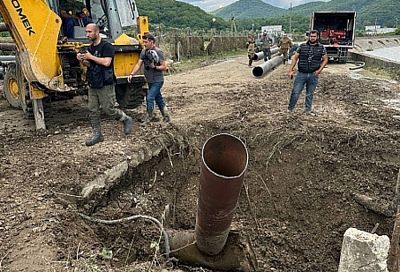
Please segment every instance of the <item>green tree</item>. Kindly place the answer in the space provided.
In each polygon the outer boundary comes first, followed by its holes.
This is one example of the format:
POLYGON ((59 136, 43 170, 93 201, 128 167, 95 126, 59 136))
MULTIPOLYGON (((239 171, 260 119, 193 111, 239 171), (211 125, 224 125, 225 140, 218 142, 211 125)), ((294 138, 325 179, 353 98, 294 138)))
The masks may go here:
POLYGON ((229 23, 223 19, 207 13, 198 7, 193 6, 186 3, 173 0, 138 0, 136 1, 138 9, 140 15, 148 16, 150 25, 151 28, 157 25, 163 24, 167 29, 177 28, 181 29, 190 28, 194 30, 208 29, 213 28, 219 30, 223 30, 228 29, 229 23))

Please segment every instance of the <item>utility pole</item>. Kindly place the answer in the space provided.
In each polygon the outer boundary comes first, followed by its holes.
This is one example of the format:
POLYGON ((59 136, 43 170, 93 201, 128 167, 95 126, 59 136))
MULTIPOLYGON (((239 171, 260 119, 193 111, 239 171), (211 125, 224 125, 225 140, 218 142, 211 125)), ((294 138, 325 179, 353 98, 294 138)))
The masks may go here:
POLYGON ((292 3, 290 3, 290 7, 289 20, 289 33, 293 32, 292 31, 292 3))
POLYGON ((230 21, 231 23, 231 31, 232 33, 236 33, 237 31, 235 20, 235 18, 236 17, 232 16, 230 21))

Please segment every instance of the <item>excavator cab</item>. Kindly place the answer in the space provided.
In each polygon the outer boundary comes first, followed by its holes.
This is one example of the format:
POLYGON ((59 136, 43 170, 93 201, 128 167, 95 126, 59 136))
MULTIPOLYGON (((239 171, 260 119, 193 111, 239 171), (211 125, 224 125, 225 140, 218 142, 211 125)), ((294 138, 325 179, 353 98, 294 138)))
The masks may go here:
MULTIPOLYGON (((123 29, 129 27, 137 27, 138 12, 135 2, 128 0, 119 0, 116 6, 116 1, 104 0, 49 0, 49 4, 54 11, 63 19, 63 13, 66 12, 73 17, 74 27, 74 37, 71 37, 72 40, 79 40, 86 39, 85 30, 84 28, 87 23, 94 23, 99 26, 104 37, 114 40, 118 38, 123 33, 123 29), (75 5, 75 10, 62 10, 66 6, 70 7, 75 5)), ((62 28, 61 35, 65 37, 64 28, 62 28)))
POLYGON ((148 31, 148 18, 139 16, 134 0, 49 0, 45 1, 29 0, 8 0, 0 2, 0 13, 16 45, 16 62, 8 67, 6 71, 3 93, 12 107, 22 108, 28 115, 34 115, 37 129, 45 129, 45 122, 43 104, 44 99, 48 101, 63 99, 86 93, 88 88, 85 77, 86 69, 76 58, 76 54, 90 45, 85 33, 85 25, 80 14, 71 11, 70 14, 74 19, 72 36, 66 37, 64 26, 65 21, 61 16, 61 7, 66 5, 61 1, 76 2, 87 9, 85 16, 92 22, 98 24, 101 28, 102 37, 112 43, 115 49, 114 68, 114 73, 116 77, 116 94, 119 105, 126 108, 134 108, 142 104, 145 94, 145 80, 143 75, 136 76, 131 83, 126 79, 139 59, 140 53, 143 47, 140 41, 144 33, 148 31), (127 35, 127 31, 133 35, 127 35))

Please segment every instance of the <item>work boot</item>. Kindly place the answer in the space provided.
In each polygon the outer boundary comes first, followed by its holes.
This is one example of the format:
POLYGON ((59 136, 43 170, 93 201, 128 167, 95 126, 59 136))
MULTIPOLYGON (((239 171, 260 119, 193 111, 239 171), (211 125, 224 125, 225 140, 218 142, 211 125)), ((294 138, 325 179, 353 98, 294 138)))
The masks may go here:
POLYGON ((88 146, 92 146, 100 142, 104 142, 104 138, 101 132, 100 118, 97 117, 92 119, 91 118, 92 134, 85 142, 85 145, 88 146))
POLYGON ((132 132, 133 122, 132 118, 124 113, 123 114, 120 120, 121 121, 123 122, 123 130, 125 135, 129 135, 132 132))
POLYGON ((309 110, 304 110, 304 112, 303 113, 307 115, 313 116, 317 116, 317 113, 315 111, 309 110))
POLYGON ((148 125, 152 120, 153 118, 153 111, 147 111, 147 113, 142 121, 141 125, 144 126, 148 125))
POLYGON ((163 117, 163 121, 167 123, 169 123, 171 120, 169 112, 166 106, 161 110, 160 110, 163 117))

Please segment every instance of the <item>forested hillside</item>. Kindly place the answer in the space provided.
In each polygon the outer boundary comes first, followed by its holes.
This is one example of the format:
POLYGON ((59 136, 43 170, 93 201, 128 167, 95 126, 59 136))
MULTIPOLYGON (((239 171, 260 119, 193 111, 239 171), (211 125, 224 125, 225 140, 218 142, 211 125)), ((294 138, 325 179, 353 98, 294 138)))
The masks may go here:
POLYGON ((264 2, 260 0, 240 0, 235 2, 228 6, 229 8, 224 7, 213 12, 212 13, 220 17, 227 19, 231 18, 233 16, 238 19, 257 18, 261 18, 274 17, 281 14, 286 13, 286 10, 281 8, 275 7, 264 2))
POLYGON ((298 6, 293 8, 293 13, 298 15, 309 16, 314 11, 322 10, 327 11, 354 10, 358 12, 357 21, 360 26, 372 25, 376 23, 383 26, 395 27, 396 23, 396 18, 400 20, 400 2, 397 0, 333 0, 329 2, 315 2, 298 6))
POLYGON ((183 29, 187 28, 196 29, 209 29, 213 28, 218 29, 224 29, 228 28, 228 22, 219 17, 217 17, 204 11, 198 7, 185 3, 173 0, 136 0, 137 5, 140 15, 144 15, 149 17, 150 26, 153 27, 161 25, 167 28, 176 28, 183 29))
POLYGON ((291 17, 287 15, 284 16, 274 17, 263 18, 247 19, 241 19, 236 21, 237 27, 240 30, 250 30, 252 29, 257 30, 261 29, 261 26, 270 25, 282 25, 285 32, 289 32, 290 19, 291 21, 291 32, 300 33, 304 33, 308 28, 308 18, 304 16, 296 15, 291 17))
POLYGON ((239 0, 239 1, 215 11, 215 14, 220 16, 226 19, 232 16, 241 19, 237 22, 240 27, 249 29, 249 21, 255 21, 255 26, 268 24, 283 24, 287 31, 289 26, 288 19, 291 15, 292 19, 292 26, 297 29, 307 27, 308 23, 308 17, 315 11, 336 11, 345 10, 350 11, 355 10, 357 13, 357 26, 360 30, 366 25, 370 25, 377 24, 386 27, 395 27, 400 25, 400 4, 399 0, 332 0, 328 2, 319 1, 297 6, 290 10, 280 9, 276 10, 272 10, 268 4, 263 5, 258 2, 256 12, 251 8, 245 8, 254 5, 254 1, 261 2, 256 0, 239 0))
POLYGON ((315 11, 353 10, 357 11, 357 29, 363 29, 365 25, 374 25, 375 23, 384 27, 400 27, 400 0, 332 0, 329 2, 314 2, 294 7, 290 10, 282 9, 268 4, 260 0, 239 0, 223 8, 216 10, 211 14, 206 12, 198 7, 182 2, 174 0, 136 0, 140 15, 147 15, 149 19, 151 30, 160 27, 166 30, 176 28, 180 29, 203 30, 217 29, 218 30, 230 30, 230 19, 234 16, 238 30, 245 30, 258 29, 263 25, 283 25, 285 31, 289 31, 290 25, 292 31, 301 33, 307 30, 310 15, 315 11))

